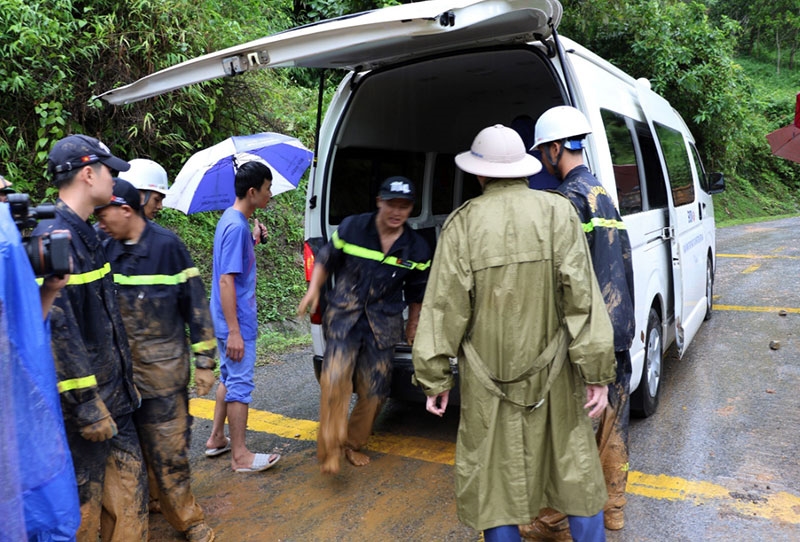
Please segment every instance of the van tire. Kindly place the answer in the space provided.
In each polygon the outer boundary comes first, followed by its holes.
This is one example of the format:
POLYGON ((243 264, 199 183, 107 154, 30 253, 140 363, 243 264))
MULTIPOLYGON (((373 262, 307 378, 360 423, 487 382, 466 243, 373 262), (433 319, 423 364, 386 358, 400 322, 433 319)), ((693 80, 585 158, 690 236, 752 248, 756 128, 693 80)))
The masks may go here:
POLYGON ((711 258, 709 257, 707 261, 706 280, 706 295, 707 299, 706 304, 706 311, 704 319, 706 321, 710 320, 712 316, 713 304, 713 289, 714 275, 711 258))
POLYGON ((631 413, 638 417, 649 417, 657 410, 663 363, 663 353, 662 349, 663 343, 661 319, 657 311, 652 307, 649 313, 646 337, 645 354, 641 377, 637 389, 630 395, 631 413))

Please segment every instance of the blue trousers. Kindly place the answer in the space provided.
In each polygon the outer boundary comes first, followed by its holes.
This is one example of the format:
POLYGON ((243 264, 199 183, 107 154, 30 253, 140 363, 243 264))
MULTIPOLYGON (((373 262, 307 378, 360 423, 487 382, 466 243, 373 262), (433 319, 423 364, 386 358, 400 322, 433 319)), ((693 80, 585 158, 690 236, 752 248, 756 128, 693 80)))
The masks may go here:
MULTIPOLYGON (((575 542, 605 542, 606 540, 603 515, 602 511, 592 517, 574 516, 567 516, 569 521, 571 534, 575 542)), ((518 525, 505 525, 484 530, 484 538, 485 542, 521 542, 518 525)))

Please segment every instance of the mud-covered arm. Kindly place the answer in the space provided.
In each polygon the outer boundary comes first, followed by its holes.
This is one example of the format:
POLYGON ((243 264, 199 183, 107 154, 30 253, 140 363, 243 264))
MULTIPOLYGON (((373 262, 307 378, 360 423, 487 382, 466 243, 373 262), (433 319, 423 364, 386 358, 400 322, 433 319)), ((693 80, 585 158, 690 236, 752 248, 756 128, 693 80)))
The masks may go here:
POLYGON ((614 334, 604 301, 594 273, 587 243, 577 215, 572 214, 561 231, 554 234, 556 270, 562 301, 561 311, 570 334, 569 357, 571 362, 577 365, 586 384, 607 384, 615 380, 614 334))
POLYGON ((205 369, 214 369, 216 365, 215 361, 216 351, 216 340, 205 289, 199 271, 195 266, 185 246, 180 246, 181 267, 186 276, 186 281, 180 285, 179 294, 179 304, 181 315, 188 328, 192 354, 195 358, 195 367, 205 369))
POLYGON ((83 340, 80 328, 70 300, 81 295, 81 288, 67 286, 60 291, 54 300, 50 314, 51 343, 56 368, 57 384, 62 403, 64 418, 79 427, 85 427, 109 416, 109 412, 99 393, 98 382, 90 361, 97 354, 89 352, 83 340))
POLYGON ((469 262, 469 249, 459 217, 451 217, 443 228, 439 239, 421 309, 419 325, 412 351, 412 358, 415 371, 413 381, 422 388, 426 396, 435 396, 454 387, 454 380, 450 364, 450 358, 456 357, 471 318, 471 294, 474 284, 469 262))

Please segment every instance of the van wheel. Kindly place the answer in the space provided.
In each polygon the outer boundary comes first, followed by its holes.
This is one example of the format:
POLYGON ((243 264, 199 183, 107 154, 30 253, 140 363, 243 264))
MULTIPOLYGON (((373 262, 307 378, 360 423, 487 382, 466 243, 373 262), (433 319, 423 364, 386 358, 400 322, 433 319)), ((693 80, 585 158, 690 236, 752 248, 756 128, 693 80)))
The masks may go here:
POLYGON ((653 414, 657 408, 663 362, 662 345, 662 335, 661 320, 656 310, 652 307, 649 313, 646 337, 646 349, 640 382, 637 388, 630 396, 632 414, 640 417, 647 417, 653 414))
POLYGON ((711 258, 708 258, 707 262, 706 279, 706 295, 707 299, 706 306, 706 311, 704 319, 707 321, 711 319, 712 315, 713 305, 712 299, 713 297, 713 284, 714 278, 711 258))

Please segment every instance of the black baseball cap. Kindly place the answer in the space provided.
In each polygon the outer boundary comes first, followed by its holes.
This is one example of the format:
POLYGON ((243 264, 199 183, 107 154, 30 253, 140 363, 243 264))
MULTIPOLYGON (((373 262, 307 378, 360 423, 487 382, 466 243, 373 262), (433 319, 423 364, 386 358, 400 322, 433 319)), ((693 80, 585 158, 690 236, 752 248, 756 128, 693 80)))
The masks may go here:
POLYGON ((119 206, 127 205, 136 212, 140 211, 140 192, 128 181, 118 178, 114 178, 114 185, 111 199, 108 204, 96 207, 94 211, 98 211, 110 205, 119 206))
POLYGON ((97 139, 85 135, 77 134, 68 136, 58 141, 52 148, 48 156, 48 172, 55 176, 88 165, 100 162, 104 164, 114 171, 127 171, 130 167, 129 163, 113 155, 108 147, 97 139))
POLYGON ((413 183, 407 178, 403 176, 392 176, 383 181, 379 190, 379 197, 384 200, 397 199, 415 200, 415 188, 413 183))

